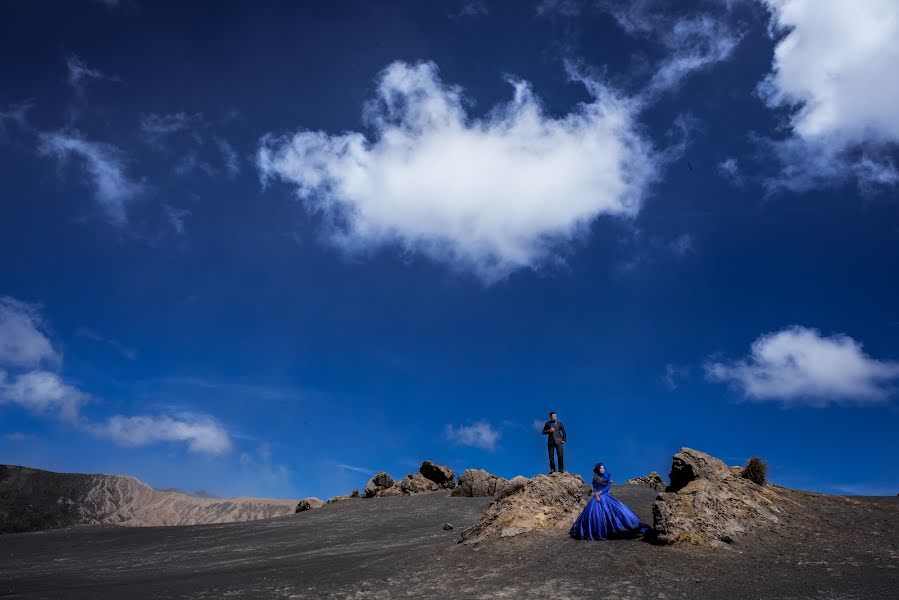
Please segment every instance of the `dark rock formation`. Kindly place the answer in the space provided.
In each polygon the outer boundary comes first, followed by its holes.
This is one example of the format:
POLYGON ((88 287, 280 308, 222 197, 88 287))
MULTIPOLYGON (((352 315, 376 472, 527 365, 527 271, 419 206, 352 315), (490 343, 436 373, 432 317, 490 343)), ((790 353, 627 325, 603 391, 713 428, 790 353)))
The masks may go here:
POLYGON ((379 472, 369 482, 365 489, 368 497, 382 497, 411 495, 455 488, 454 473, 449 467, 441 466, 426 460, 422 464, 418 472, 409 474, 399 481, 394 481, 387 473, 379 472))
POLYGON ((661 493, 653 506, 654 528, 657 539, 663 543, 730 544, 747 531, 777 523, 783 512, 780 507, 783 497, 771 487, 758 485, 734 472, 719 460, 699 451, 684 448, 673 456, 671 479, 672 483, 667 492, 661 493))
POLYGON ((627 480, 624 484, 635 485, 645 485, 653 488, 659 491, 666 491, 666 486, 660 475, 656 471, 652 471, 649 475, 645 476, 637 477, 627 480))
POLYGON ((506 479, 492 474, 484 470, 478 469, 466 469, 459 477, 459 482, 452 493, 453 496, 472 497, 486 497, 495 496, 502 491, 509 481, 506 479))
POLYGON ((378 495, 378 493, 394 485, 394 480, 389 474, 383 471, 380 471, 373 476, 366 485, 364 489, 366 497, 373 497, 378 495))
POLYGON ((568 529, 584 506, 584 482, 579 476, 568 473, 554 473, 550 475, 540 475, 528 480, 518 487, 494 501, 477 524, 462 533, 463 542, 470 544, 478 543, 492 538, 513 536, 535 529, 568 529))
POLYGON ((420 467, 419 472, 426 478, 436 483, 438 486, 449 489, 455 487, 455 474, 449 467, 438 465, 426 459, 420 467))
POLYGON ((715 481, 729 477, 732 473, 730 469, 723 461, 702 452, 688 448, 683 448, 673 456, 671 471, 669 477, 671 482, 666 491, 671 492, 676 492, 692 481, 699 479, 715 481))
POLYGON ((303 512, 314 509, 319 508, 325 505, 323 501, 317 498, 313 497, 309 497, 299 501, 296 508, 295 512, 298 513, 303 512))

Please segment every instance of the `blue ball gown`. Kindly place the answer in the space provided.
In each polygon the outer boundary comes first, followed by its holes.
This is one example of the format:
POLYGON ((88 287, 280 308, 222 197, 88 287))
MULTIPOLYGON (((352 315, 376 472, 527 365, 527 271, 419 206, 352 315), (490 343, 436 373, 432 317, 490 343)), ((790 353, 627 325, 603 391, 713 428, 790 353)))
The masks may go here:
POLYGON ((611 486, 611 479, 607 472, 602 479, 594 478, 593 483, 593 494, 588 501, 586 506, 571 528, 569 534, 574 538, 580 540, 605 540, 610 538, 636 536, 645 533, 648 528, 632 510, 609 493, 611 486), (598 492, 602 492, 598 501, 594 495, 598 492))

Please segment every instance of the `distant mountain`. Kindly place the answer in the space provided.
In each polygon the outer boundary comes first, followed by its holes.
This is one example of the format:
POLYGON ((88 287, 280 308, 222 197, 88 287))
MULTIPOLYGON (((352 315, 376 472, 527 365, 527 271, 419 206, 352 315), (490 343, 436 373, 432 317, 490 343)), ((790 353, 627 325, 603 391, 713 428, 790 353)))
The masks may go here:
POLYGON ((139 527, 220 523, 257 520, 292 514, 298 501, 255 498, 206 498, 177 491, 162 491, 154 489, 133 477, 115 475, 58 473, 18 466, 0 465, 0 533, 32 531, 85 524, 108 524, 139 527))

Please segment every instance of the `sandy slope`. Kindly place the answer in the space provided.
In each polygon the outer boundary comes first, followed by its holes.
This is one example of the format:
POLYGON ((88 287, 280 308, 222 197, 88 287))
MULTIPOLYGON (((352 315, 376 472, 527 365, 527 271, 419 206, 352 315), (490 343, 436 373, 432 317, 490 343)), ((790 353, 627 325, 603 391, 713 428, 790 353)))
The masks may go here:
POLYGON ((156 490, 133 477, 109 475, 63 474, 21 467, 0 465, 0 531, 16 531, 41 529, 80 524, 110 524, 132 526, 188 525, 258 520, 294 513, 297 501, 253 498, 210 499, 197 497, 178 492, 156 490))

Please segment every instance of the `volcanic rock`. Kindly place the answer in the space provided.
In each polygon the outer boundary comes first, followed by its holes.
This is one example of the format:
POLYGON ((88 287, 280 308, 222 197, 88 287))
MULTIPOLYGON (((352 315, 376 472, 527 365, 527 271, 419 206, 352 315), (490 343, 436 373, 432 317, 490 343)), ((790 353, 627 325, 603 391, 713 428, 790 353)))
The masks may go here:
POLYGON ((380 471, 373 476, 366 485, 364 489, 366 497, 373 497, 378 495, 378 493, 394 485, 394 480, 389 474, 383 471, 380 471))
POLYGON ((473 497, 484 497, 495 496, 504 489, 509 480, 492 474, 484 470, 478 469, 466 469, 459 477, 458 485, 452 492, 452 496, 473 497))
POLYGON ((671 476, 672 483, 667 492, 660 493, 653 506, 654 532, 660 542, 669 544, 687 542, 703 545, 729 544, 748 531, 777 523, 783 512, 779 506, 784 498, 770 486, 761 486, 732 472, 723 462, 702 452, 685 448, 673 456, 671 476))
POLYGON ((438 465, 426 459, 420 467, 419 472, 426 478, 434 482, 439 486, 447 489, 455 487, 455 474, 449 467, 438 465))
POLYGON ((730 468, 722 461, 705 453, 688 448, 683 448, 673 456, 671 471, 669 477, 671 482, 666 491, 671 492, 676 492, 693 480, 702 479, 713 481, 724 479, 732 475, 730 468))
POLYGON ((315 497, 310 497, 300 500, 298 504, 295 511, 297 513, 303 512, 314 509, 319 508, 325 505, 325 502, 315 497))
POLYGON ((634 485, 645 485, 653 488, 659 491, 665 491, 666 486, 660 475, 656 471, 652 471, 649 475, 633 478, 626 481, 625 484, 634 485))
POLYGON ((535 529, 568 529, 584 506, 583 492, 584 482, 579 476, 568 473, 554 473, 550 475, 539 475, 529 480, 520 487, 496 500, 491 504, 479 522, 462 533, 463 543, 476 544, 492 538, 513 536, 535 529))
POLYGON ((440 486, 420 473, 415 473, 408 475, 396 484, 405 495, 410 495, 440 490, 440 486))

